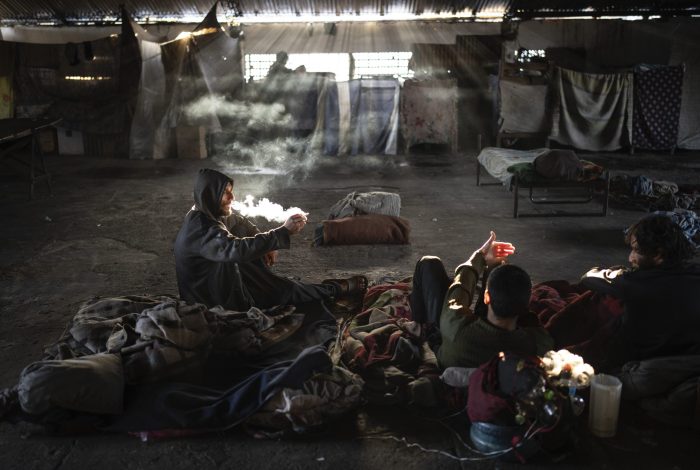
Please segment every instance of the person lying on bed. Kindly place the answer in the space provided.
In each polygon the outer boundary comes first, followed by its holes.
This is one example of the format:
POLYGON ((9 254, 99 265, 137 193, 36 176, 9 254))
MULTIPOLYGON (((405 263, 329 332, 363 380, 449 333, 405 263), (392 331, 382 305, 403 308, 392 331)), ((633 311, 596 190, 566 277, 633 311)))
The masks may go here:
POLYGON ((695 249, 679 226, 667 215, 656 214, 645 217, 627 229, 625 240, 630 247, 629 261, 631 269, 617 267, 605 269, 594 268, 584 275, 581 284, 595 291, 609 294, 622 301, 624 308, 623 314, 606 327, 608 338, 595 342, 608 347, 604 362, 598 366, 603 370, 614 371, 624 363, 665 356, 700 355, 700 264, 694 263, 695 249))
POLYGON ((438 326, 441 343, 436 352, 440 367, 477 367, 486 362, 502 350, 527 355, 542 355, 553 347, 553 341, 528 308, 532 284, 529 276, 522 268, 505 264, 505 258, 514 252, 513 244, 495 241, 496 234, 492 231, 489 238, 467 261, 456 268, 454 280, 450 280, 440 259, 432 256, 423 257, 416 265, 410 301, 413 319, 423 324, 438 326), (489 274, 483 300, 487 308, 485 317, 476 315, 470 307, 474 298, 477 282, 487 268, 494 268, 489 274))
POLYGON ((302 283, 277 275, 269 269, 277 260, 277 250, 290 248, 290 236, 299 233, 307 223, 304 214, 295 214, 288 218, 282 226, 267 232, 260 232, 254 224, 241 215, 232 213, 231 205, 234 200, 232 179, 216 170, 200 169, 196 180, 193 194, 195 204, 185 217, 183 224, 176 238, 174 249, 177 279, 180 297, 187 302, 202 303, 210 307, 220 305, 226 309, 243 311, 251 307, 268 308, 278 305, 296 305, 312 301, 336 299, 348 294, 355 294, 367 288, 367 279, 363 276, 354 276, 346 280, 336 280, 319 284, 302 283))

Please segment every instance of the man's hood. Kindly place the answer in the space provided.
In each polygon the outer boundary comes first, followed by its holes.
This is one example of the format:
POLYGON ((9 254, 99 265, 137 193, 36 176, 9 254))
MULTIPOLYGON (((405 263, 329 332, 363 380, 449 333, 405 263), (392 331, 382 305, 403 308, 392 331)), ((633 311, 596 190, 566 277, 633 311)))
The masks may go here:
POLYGON ((230 183, 233 184, 233 179, 216 170, 208 169, 200 169, 195 184, 193 194, 195 204, 194 209, 202 212, 215 220, 220 217, 220 202, 226 185, 230 183))

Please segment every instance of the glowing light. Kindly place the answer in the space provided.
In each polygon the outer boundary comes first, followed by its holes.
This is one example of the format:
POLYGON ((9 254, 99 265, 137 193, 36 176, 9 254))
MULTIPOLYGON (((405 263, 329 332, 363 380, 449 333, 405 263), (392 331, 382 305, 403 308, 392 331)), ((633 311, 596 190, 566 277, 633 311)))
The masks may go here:
MULTIPOLYGON (((476 17, 472 14, 472 9, 466 9, 455 14, 449 13, 425 13, 418 15, 409 12, 403 13, 380 14, 364 13, 360 15, 348 14, 337 15, 333 14, 305 15, 267 15, 263 14, 255 16, 250 16, 238 17, 237 21, 242 24, 277 23, 331 23, 354 22, 374 22, 399 21, 451 20, 468 19, 472 20, 476 17)), ((478 18, 495 18, 502 19, 503 13, 501 10, 500 17, 494 9, 493 13, 488 12, 478 18)))
POLYGON ((69 76, 64 76, 65 81, 66 80, 83 81, 93 81, 110 80, 111 78, 112 77, 104 76, 85 76, 75 75, 71 75, 69 76))
POLYGON ((634 21, 644 21, 645 19, 659 19, 661 16, 650 16, 646 18, 644 16, 634 15, 620 15, 616 16, 610 15, 606 15, 602 16, 572 16, 550 17, 533 17, 532 20, 545 21, 577 20, 611 20, 634 21))
POLYGON ((505 9, 500 8, 500 9, 495 8, 493 9, 488 9, 482 10, 477 12, 475 17, 479 19, 498 19, 498 20, 502 19, 506 12, 505 9))
POLYGON ((218 31, 218 28, 210 27, 212 28, 204 28, 204 29, 192 32, 188 31, 182 31, 176 36, 174 40, 167 42, 171 42, 187 38, 204 35, 214 33, 218 31))
POLYGON ((599 17, 599 19, 606 20, 611 20, 620 19, 626 21, 639 21, 644 20, 644 16, 638 16, 631 15, 627 16, 603 16, 599 17))
POLYGON ((218 31, 218 29, 214 27, 209 27, 211 28, 205 28, 191 33, 192 36, 197 36, 214 33, 218 31))

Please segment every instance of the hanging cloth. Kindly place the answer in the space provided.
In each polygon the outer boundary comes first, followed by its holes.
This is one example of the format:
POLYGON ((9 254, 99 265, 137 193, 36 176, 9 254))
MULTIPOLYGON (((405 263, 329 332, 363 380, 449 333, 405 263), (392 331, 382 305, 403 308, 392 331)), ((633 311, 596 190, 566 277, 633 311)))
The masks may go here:
POLYGON ((553 112, 552 130, 550 138, 562 144, 593 151, 612 151, 630 145, 632 130, 632 99, 633 79, 631 73, 596 74, 584 73, 558 68, 554 81, 556 101, 553 112))
POLYGON ((684 69, 683 65, 653 67, 643 66, 637 67, 634 73, 634 103, 633 146, 651 150, 665 150, 672 149, 676 146, 678 137, 684 69))

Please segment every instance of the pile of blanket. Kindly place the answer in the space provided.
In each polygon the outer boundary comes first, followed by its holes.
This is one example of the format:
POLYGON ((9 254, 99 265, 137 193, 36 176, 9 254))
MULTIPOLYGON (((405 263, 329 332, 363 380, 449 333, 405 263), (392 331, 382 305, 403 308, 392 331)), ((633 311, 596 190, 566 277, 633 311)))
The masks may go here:
POLYGON ((186 303, 170 296, 127 296, 115 298, 94 299, 83 304, 58 341, 46 349, 45 358, 26 367, 22 372, 17 387, 3 391, 3 403, 10 404, 13 393, 20 408, 15 414, 0 413, 7 419, 33 421, 66 431, 65 423, 78 421, 103 430, 145 433, 157 436, 170 436, 225 429, 251 421, 251 426, 297 431, 322 424, 358 406, 362 400, 363 382, 359 377, 334 363, 323 344, 335 337, 335 320, 325 308, 299 315, 292 307, 279 307, 264 311, 254 308, 244 313, 186 303))
POLYGON ((627 208, 649 211, 660 210, 672 211, 678 209, 697 211, 700 207, 700 185, 680 185, 672 181, 654 180, 644 175, 635 176, 624 174, 616 174, 611 180, 610 192, 612 199, 627 208))
POLYGON ((439 403, 441 391, 440 373, 436 357, 425 340, 421 325, 411 320, 408 298, 412 287, 407 283, 394 283, 375 286, 369 289, 364 298, 364 310, 348 321, 342 330, 342 359, 348 369, 360 375, 365 382, 365 393, 369 402, 384 404, 412 404, 426 406, 434 406, 439 403))
POLYGON ((208 308, 201 304, 189 305, 173 297, 126 296, 126 297, 96 299, 86 302, 72 319, 61 338, 45 350, 45 360, 64 360, 102 353, 119 354, 122 359, 126 383, 135 383, 159 381, 200 367, 210 354, 224 354, 236 359, 256 356, 269 347, 290 337, 301 326, 303 315, 294 313, 293 307, 271 309, 265 312, 253 307, 246 312, 227 311, 220 307, 208 308))
POLYGON ((401 199, 398 194, 378 191, 364 193, 358 192, 351 192, 332 206, 327 218, 315 230, 314 242, 315 246, 324 245, 383 244, 409 244, 410 224, 405 218, 400 217, 401 199))
MULTIPOLYGON (((564 348, 583 357, 585 361, 596 368, 606 360, 606 353, 616 331, 617 319, 622 315, 623 307, 620 301, 611 296, 592 292, 580 284, 571 284, 565 281, 551 281, 534 286, 530 306, 555 341, 555 349, 564 348)), ((700 399, 700 355, 682 355, 678 356, 659 357, 625 363, 617 374, 623 383, 622 399, 634 402, 651 416, 659 421, 678 426, 700 428, 700 411, 697 406, 700 399)))

